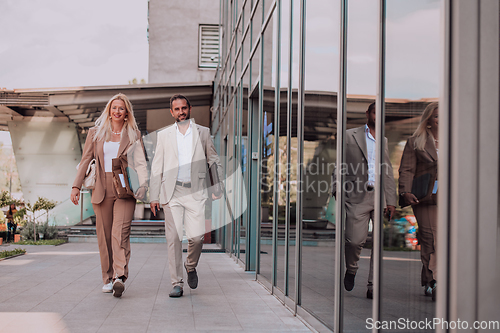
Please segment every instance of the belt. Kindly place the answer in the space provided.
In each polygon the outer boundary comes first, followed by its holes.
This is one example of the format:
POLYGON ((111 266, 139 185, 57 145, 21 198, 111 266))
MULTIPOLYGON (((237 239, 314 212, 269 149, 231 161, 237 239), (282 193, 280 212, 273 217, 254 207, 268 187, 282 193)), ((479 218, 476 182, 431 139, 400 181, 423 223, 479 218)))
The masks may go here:
POLYGON ((191 188, 191 182, 184 182, 176 181, 176 185, 183 186, 181 187, 191 188))
POLYGON ((374 190, 374 186, 370 185, 369 185, 366 187, 368 192, 372 192, 374 190))

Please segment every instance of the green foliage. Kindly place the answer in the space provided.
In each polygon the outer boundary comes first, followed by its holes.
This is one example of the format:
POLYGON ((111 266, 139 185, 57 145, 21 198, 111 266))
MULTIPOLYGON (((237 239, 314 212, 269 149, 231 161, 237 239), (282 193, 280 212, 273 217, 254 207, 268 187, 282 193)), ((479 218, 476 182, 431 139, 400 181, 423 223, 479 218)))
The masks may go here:
POLYGON ((32 205, 30 204, 32 203, 27 203, 27 210, 33 213, 37 211, 43 210, 47 211, 52 209, 56 206, 56 202, 48 199, 44 197, 38 197, 37 201, 32 205))
POLYGON ((0 258, 5 258, 13 256, 20 254, 22 254, 26 253, 26 251, 25 249, 21 249, 17 248, 13 250, 8 250, 0 251, 0 258))
POLYGON ((17 206, 22 204, 22 201, 12 198, 9 192, 4 190, 0 192, 0 207, 3 207, 8 206, 13 203, 17 206))
POLYGON ((27 221, 26 222, 25 216, 27 212, 25 207, 24 207, 19 210, 13 215, 14 221, 17 225, 23 227, 25 226, 27 221))
POLYGON ((1 191, 0 196, 0 207, 3 207, 9 205, 12 200, 10 193, 7 191, 1 191))
POLYGON ((29 240, 21 241, 16 243, 16 245, 58 245, 63 244, 67 242, 65 239, 50 239, 48 240, 44 239, 42 240, 36 240, 38 241, 29 240))
MULTIPOLYGON (((41 233, 43 240, 54 239, 57 235, 57 228, 54 226, 49 226, 48 222, 36 225, 36 233, 37 239, 41 233)), ((25 226, 21 232, 23 239, 28 240, 34 240, 34 236, 35 232, 34 230, 35 226, 35 223, 30 221, 31 222, 27 222, 25 226)))

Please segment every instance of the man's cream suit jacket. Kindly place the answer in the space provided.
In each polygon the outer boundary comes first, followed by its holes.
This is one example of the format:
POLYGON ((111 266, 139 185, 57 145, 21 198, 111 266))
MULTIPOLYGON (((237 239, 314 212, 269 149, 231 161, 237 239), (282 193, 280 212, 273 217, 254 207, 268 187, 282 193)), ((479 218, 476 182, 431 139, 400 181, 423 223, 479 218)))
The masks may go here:
MULTIPOLYGON (((168 204, 172 197, 175 189, 179 166, 176 127, 174 124, 158 132, 157 137, 157 144, 151 170, 150 195, 151 202, 158 202, 162 205, 168 204)), ((191 192, 195 200, 208 199, 207 186, 207 163, 210 165, 217 162, 219 177, 222 182, 222 169, 220 161, 211 138, 209 128, 198 125, 191 118, 191 123, 193 142, 192 156, 191 161, 191 192)))
MULTIPOLYGON (((363 202, 366 195, 366 185, 369 179, 368 156, 367 151, 365 126, 354 128, 346 131, 345 146, 346 157, 345 164, 341 166, 345 176, 345 184, 342 186, 346 193, 346 201, 355 204, 363 202)), ((384 197, 386 205, 396 206, 397 202, 396 187, 388 149, 387 138, 384 138, 384 161, 381 166, 381 170, 384 180, 384 197)), ((336 178, 334 172, 333 193, 335 193, 337 185, 336 178)))

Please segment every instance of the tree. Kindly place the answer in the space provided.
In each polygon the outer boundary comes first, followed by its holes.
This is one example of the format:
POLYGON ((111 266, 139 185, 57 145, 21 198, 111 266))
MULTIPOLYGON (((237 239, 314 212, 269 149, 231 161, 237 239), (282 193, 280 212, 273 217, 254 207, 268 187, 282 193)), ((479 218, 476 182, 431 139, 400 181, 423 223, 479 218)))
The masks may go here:
POLYGON ((3 207, 8 206, 13 203, 17 205, 21 205, 22 203, 22 201, 12 198, 9 192, 4 190, 3 189, 0 193, 0 208, 3 207))
POLYGON ((7 191, 1 191, 0 196, 0 207, 3 207, 9 205, 12 200, 10 193, 7 191))
POLYGON ((44 197, 38 197, 37 201, 32 205, 30 204, 32 203, 27 203, 26 207, 27 211, 31 212, 33 217, 34 229, 34 239, 36 242, 36 222, 34 218, 37 211, 45 210, 47 215, 46 214, 47 224, 48 222, 48 218, 49 210, 53 209, 56 205, 56 202, 48 199, 44 197))

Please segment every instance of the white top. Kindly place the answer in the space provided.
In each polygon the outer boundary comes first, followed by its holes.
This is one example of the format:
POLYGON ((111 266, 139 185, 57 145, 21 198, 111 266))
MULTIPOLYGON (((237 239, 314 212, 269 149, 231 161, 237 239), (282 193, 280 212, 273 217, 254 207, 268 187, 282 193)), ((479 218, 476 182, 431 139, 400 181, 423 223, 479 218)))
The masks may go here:
POLYGON ((105 172, 112 172, 112 159, 116 158, 118 153, 120 142, 115 142, 108 141, 103 144, 104 157, 104 162, 105 172))
POLYGON ((371 134, 368 126, 365 124, 366 143, 367 147, 368 170, 369 174, 368 181, 368 185, 374 186, 375 182, 375 155, 376 157, 375 150, 375 139, 371 134))
POLYGON ((191 182, 191 163, 193 142, 192 127, 191 122, 184 136, 178 129, 177 123, 175 123, 178 154, 179 168, 177 176, 177 180, 183 182, 191 182))

